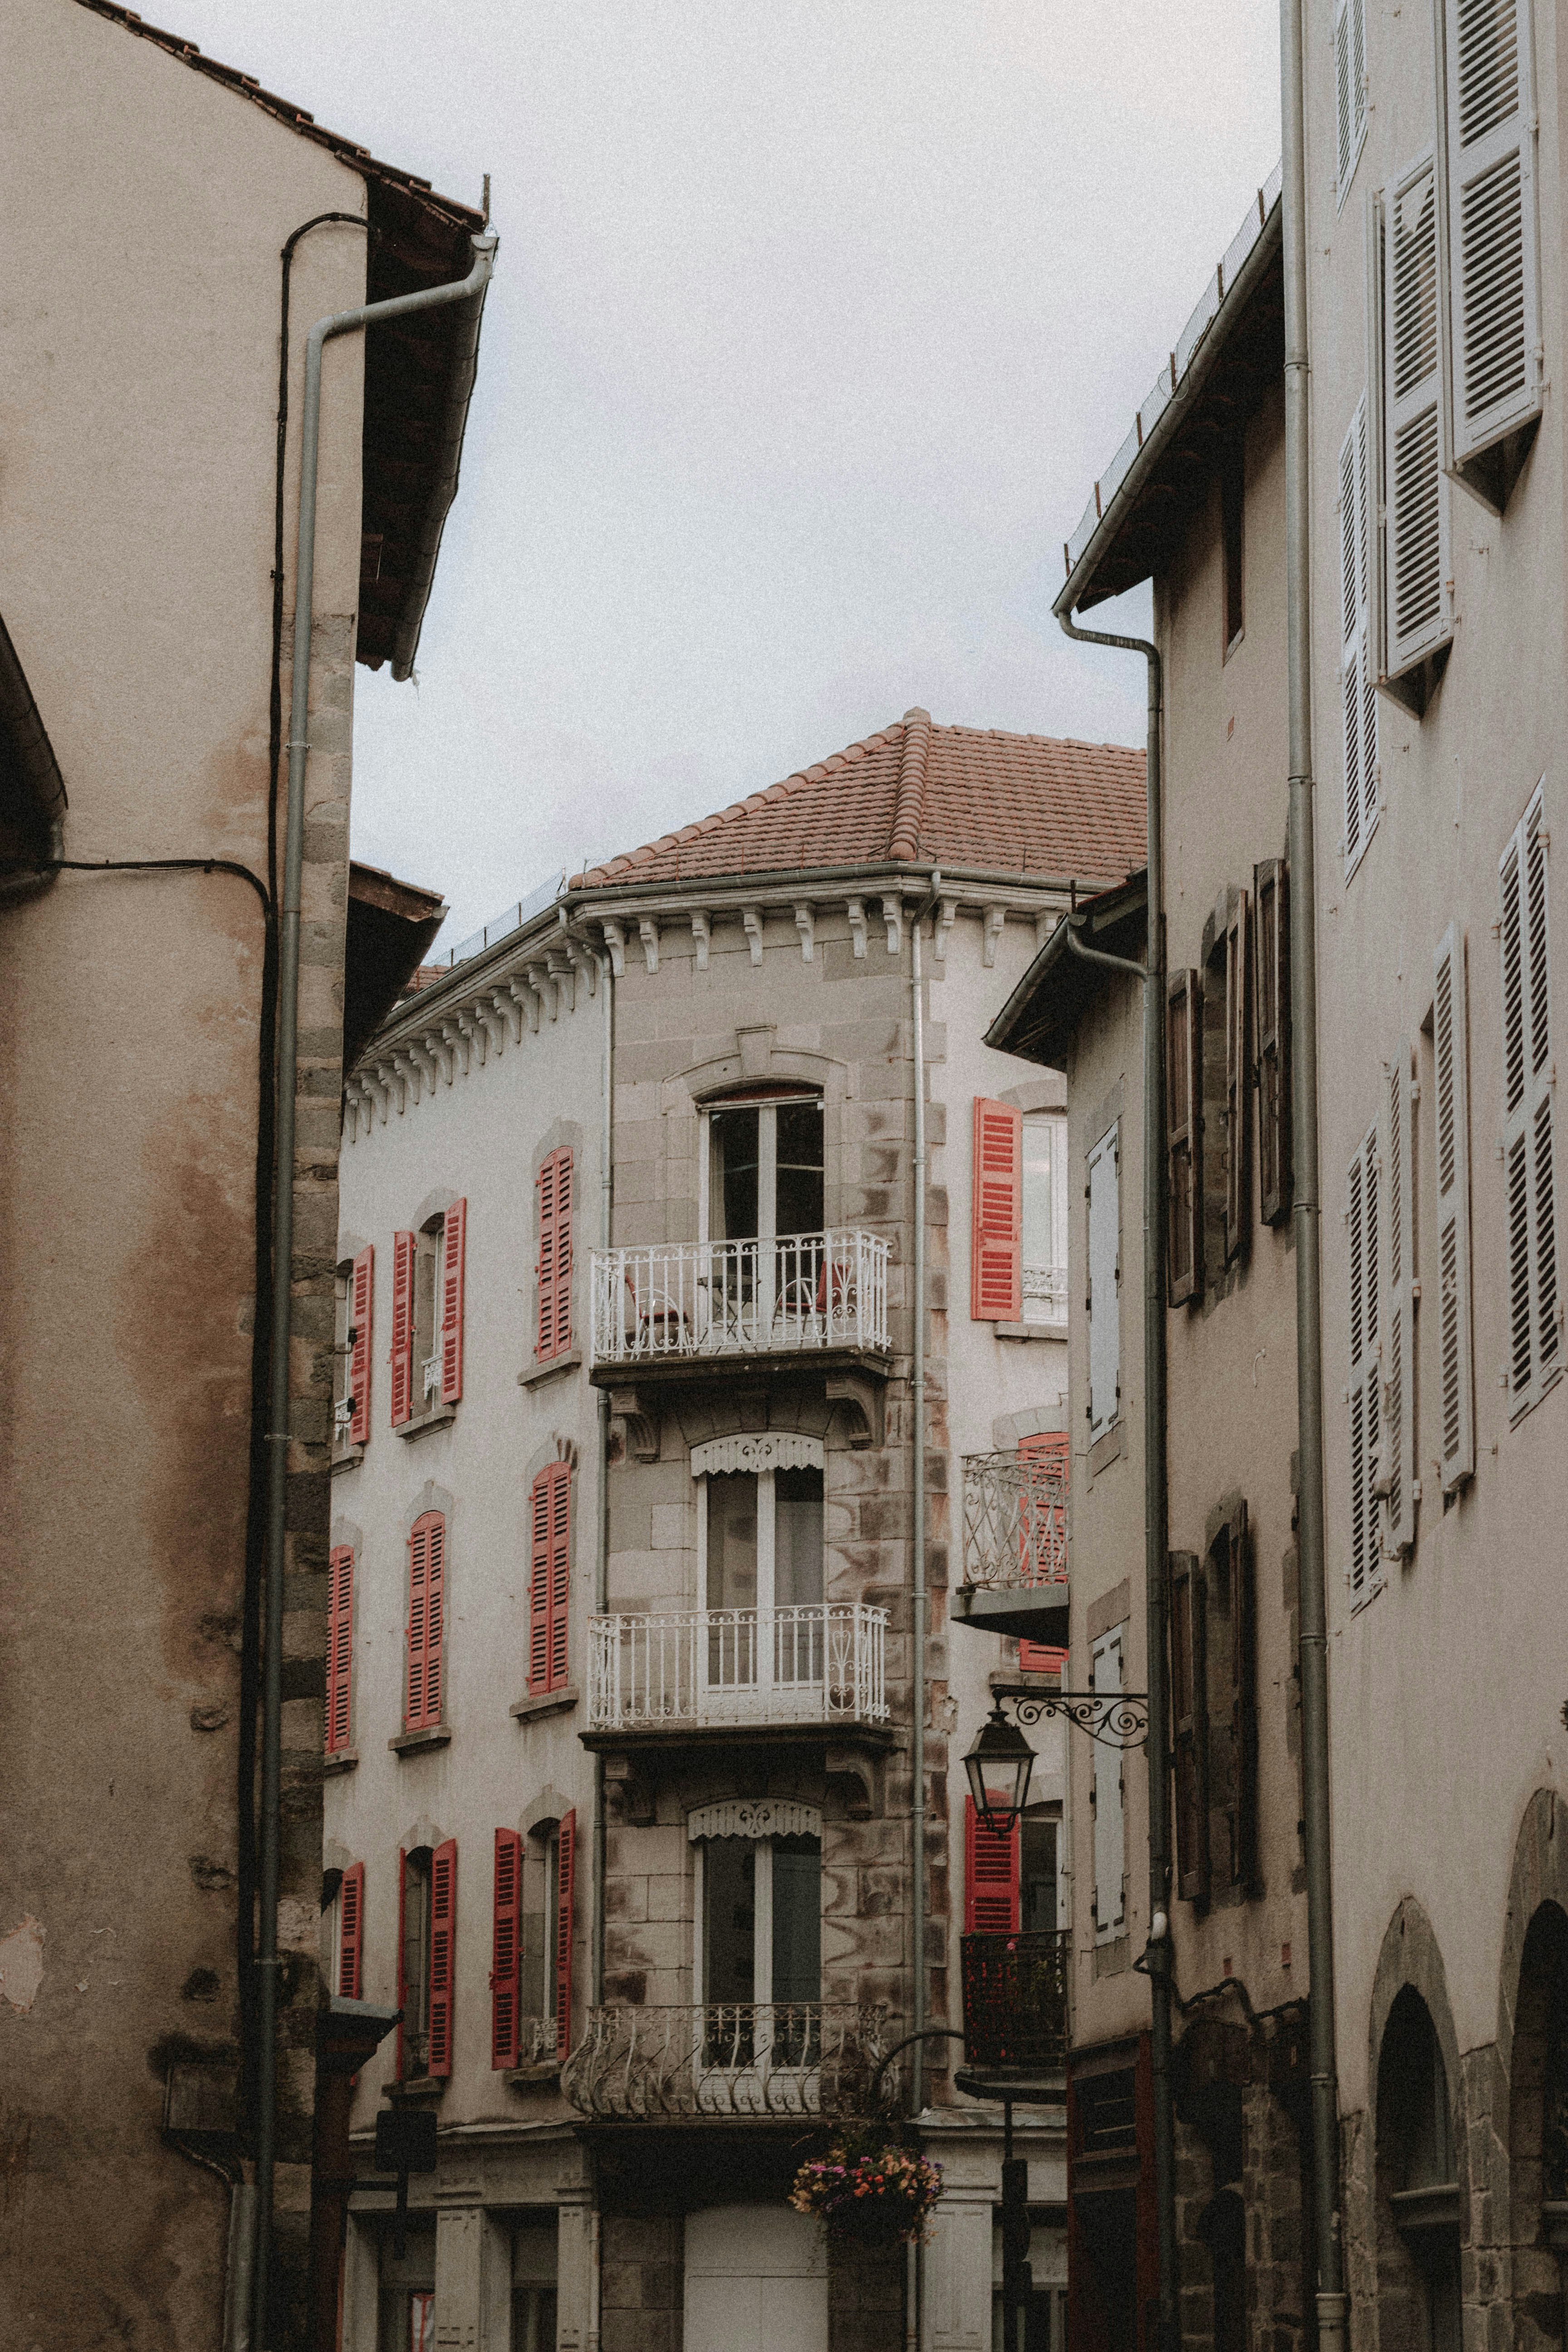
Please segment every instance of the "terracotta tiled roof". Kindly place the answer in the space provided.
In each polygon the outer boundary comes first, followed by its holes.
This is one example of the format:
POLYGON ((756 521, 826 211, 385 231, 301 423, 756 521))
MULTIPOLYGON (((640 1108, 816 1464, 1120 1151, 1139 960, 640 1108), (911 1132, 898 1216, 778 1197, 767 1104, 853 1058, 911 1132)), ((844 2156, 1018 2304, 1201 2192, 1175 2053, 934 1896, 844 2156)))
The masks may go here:
POLYGON ((1126 747, 934 724, 918 709, 883 730, 713 815, 574 878, 574 888, 842 866, 932 861, 1049 879, 1114 883, 1143 864, 1145 856, 1144 754, 1126 747))

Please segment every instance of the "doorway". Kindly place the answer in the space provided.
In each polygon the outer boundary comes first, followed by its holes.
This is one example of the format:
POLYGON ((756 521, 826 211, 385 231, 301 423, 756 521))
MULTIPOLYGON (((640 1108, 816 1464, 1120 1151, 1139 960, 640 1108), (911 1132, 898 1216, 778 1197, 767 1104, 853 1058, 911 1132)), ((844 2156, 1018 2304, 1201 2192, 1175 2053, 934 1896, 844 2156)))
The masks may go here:
POLYGON ((689 2213, 685 2224, 684 2352, 827 2352, 828 2317, 826 2242, 820 2224, 784 2207, 733 2206, 689 2213))

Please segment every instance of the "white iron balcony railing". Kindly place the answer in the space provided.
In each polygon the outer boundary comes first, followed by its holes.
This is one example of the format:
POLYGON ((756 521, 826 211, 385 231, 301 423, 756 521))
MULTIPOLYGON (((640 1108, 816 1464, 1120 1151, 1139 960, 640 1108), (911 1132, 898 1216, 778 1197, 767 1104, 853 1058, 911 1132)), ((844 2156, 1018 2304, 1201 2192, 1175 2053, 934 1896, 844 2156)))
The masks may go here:
POLYGON ((963 1456, 963 1583, 976 1588, 1035 1588, 1059 1583, 1065 1590, 1068 1579, 1068 1475, 1060 1465, 1008 1453, 963 1456))
POLYGON ((593 1363, 639 1366, 683 1359, 739 1357, 836 1349, 887 1351, 889 1242, 862 1231, 837 1231, 774 1238, 635 1246, 593 1253, 593 1363))
POLYGON ((605 1731, 756 1725, 874 1724, 889 1719, 885 1661, 888 1612, 864 1603, 817 1602, 759 1610, 690 1611, 673 1614, 613 1614, 590 1620, 588 1729, 605 1731))
POLYGON ((718 2003, 658 2008, 615 2006, 590 2011, 583 2038, 563 2065, 561 2088, 579 2112, 604 2119, 659 2120, 673 2117, 859 2116, 897 2105, 896 2066, 877 2076, 878 2062, 895 2039, 881 2008, 820 2002, 718 2003))

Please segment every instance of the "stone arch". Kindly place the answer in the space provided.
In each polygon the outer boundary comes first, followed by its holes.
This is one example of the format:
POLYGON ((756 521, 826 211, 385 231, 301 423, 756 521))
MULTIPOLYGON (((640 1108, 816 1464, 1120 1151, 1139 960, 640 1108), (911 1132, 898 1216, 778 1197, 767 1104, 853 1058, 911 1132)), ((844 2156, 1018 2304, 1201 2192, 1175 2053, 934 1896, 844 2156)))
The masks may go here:
POLYGON ((1507 2252, 1502 2278, 1516 2352, 1568 2352, 1563 2292, 1568 2288, 1568 1811, 1552 1790, 1536 1790, 1525 1807, 1515 1843, 1499 1992, 1499 2126, 1505 2131, 1506 2210, 1497 2232, 1507 2252))
POLYGON ((1371 2112, 1366 2150, 1380 2352, 1459 2352, 1463 2215, 1468 2208, 1462 2069, 1439 1945, 1425 1911, 1413 1897, 1404 1899, 1385 1932, 1374 1980, 1369 2023, 1371 2112))

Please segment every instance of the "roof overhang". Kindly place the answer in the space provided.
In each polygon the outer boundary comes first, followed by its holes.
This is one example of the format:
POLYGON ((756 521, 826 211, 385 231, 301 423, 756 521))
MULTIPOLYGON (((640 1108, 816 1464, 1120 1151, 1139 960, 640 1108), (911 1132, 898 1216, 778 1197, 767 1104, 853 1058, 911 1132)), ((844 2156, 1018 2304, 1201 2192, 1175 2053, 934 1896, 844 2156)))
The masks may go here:
POLYGON ((59 851, 52 846, 67 811, 67 795, 58 761, 19 658, 4 622, 0 619, 0 865, 37 868, 59 851))
POLYGON ((986 1045, 1053 1069, 1064 1069, 1078 1028, 1088 1010, 1120 977, 1109 965, 1085 959, 1071 944, 1068 932, 1075 932, 1083 947, 1141 965, 1147 938, 1147 874, 1142 871, 1117 888, 1081 904, 1058 926, 1025 973, 984 1037, 986 1045))
POLYGON ((351 1070, 366 1043, 391 1011, 439 930, 447 910, 439 893, 402 882, 380 869, 350 863, 344 975, 343 1071, 351 1070))
POLYGON ((1253 241, 1221 293, 1213 313, 1179 374, 1177 353, 1158 380, 1156 400, 1173 380, 1175 387, 1150 422, 1144 410, 1134 425, 1135 450, 1110 494, 1098 482, 1092 503, 1104 507, 1075 560, 1069 545, 1068 577, 1052 607, 1062 617, 1127 592, 1166 569, 1208 490, 1221 447, 1283 376, 1284 329, 1281 204, 1278 197, 1253 224, 1253 241))

